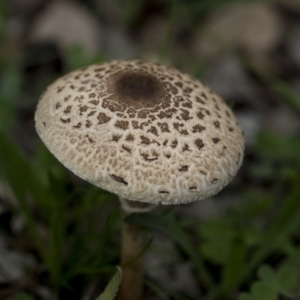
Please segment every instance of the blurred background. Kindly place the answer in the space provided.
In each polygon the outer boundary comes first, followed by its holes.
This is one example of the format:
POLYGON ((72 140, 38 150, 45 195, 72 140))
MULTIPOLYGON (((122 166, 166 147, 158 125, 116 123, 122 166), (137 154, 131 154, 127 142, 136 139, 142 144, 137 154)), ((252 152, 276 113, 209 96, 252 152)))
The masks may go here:
POLYGON ((60 76, 76 68, 113 59, 139 59, 155 61, 172 66, 197 77, 225 99, 235 112, 245 133, 246 149, 244 164, 234 180, 217 196, 203 201, 178 207, 160 207, 151 216, 131 221, 149 228, 149 242, 146 251, 146 300, 166 299, 189 300, 239 299, 248 300, 300 299, 300 0, 239 0, 56 0, 0 0, 0 299, 28 300, 37 299, 75 299, 93 300, 104 290, 118 263, 120 248, 119 234, 121 218, 116 198, 81 181, 58 163, 41 143, 34 129, 34 113, 39 97, 48 84, 60 76))

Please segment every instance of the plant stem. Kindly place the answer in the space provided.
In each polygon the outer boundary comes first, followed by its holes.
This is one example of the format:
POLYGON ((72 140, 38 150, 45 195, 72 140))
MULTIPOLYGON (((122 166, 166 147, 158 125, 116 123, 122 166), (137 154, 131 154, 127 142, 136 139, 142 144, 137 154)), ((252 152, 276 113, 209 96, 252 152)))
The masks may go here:
MULTIPOLYGON (((129 224, 123 221, 122 224, 122 236, 121 241, 122 245, 121 254, 121 265, 123 273, 123 277, 121 283, 118 298, 120 300, 143 300, 144 271, 144 260, 143 255, 139 255, 142 253, 145 246, 145 239, 144 230, 139 225, 129 224)), ((131 213, 127 210, 126 212, 123 208, 123 220, 131 213)), ((131 201, 126 200, 128 205, 131 201)), ((134 206, 136 208, 137 201, 134 206)))
MULTIPOLYGON (((123 276, 120 287, 119 296, 119 300, 141 300, 143 296, 144 267, 143 266, 143 257, 135 258, 142 252, 144 245, 144 236, 143 231, 139 225, 128 224, 123 221, 122 224, 122 235, 121 264, 123 272, 123 276)), ((127 212, 123 212, 124 219, 130 214, 127 212)))

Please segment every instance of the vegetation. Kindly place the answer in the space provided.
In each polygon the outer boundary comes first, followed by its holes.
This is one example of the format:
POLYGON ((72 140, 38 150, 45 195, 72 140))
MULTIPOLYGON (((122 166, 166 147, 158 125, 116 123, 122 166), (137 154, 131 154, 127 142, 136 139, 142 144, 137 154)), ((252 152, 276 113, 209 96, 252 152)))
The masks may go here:
MULTIPOLYGON (((24 221, 24 227, 20 233, 15 235, 0 217, 0 237, 7 240, 11 248, 33 254, 36 260, 35 269, 28 269, 29 279, 50 287, 52 299, 81 299, 92 283, 96 285, 94 299, 103 292, 109 281, 113 276, 105 295, 97 299, 113 299, 120 279, 116 268, 119 262, 119 233, 121 218, 117 199, 112 195, 77 179, 54 158, 36 137, 34 151, 30 151, 16 138, 15 129, 23 126, 17 101, 25 91, 36 102, 41 91, 56 77, 68 71, 88 64, 105 60, 105 55, 101 52, 91 57, 78 44, 70 48, 63 58, 63 66, 36 84, 30 92, 26 91, 28 71, 21 66, 20 59, 14 52, 7 24, 6 12, 2 1, 0 7, 0 44, 5 46, 0 48, 0 181, 5 190, 4 205, 15 217, 24 221)), ((149 232, 149 242, 144 252, 151 251, 151 242, 158 233, 174 241, 184 260, 190 262, 204 299, 274 300, 279 299, 299 299, 300 287, 300 146, 299 136, 282 136, 275 132, 263 130, 259 133, 254 144, 246 152, 245 165, 242 171, 242 180, 223 193, 236 199, 234 205, 230 205, 219 215, 211 219, 183 218, 174 207, 162 207, 154 212, 143 216, 131 215, 125 221, 143 226, 149 232)), ((264 89, 271 90, 286 106, 290 107, 300 116, 300 97, 282 78, 269 72, 259 70, 237 54, 239 60, 247 70, 264 89)), ((201 2, 202 6, 190 1, 191 5, 184 5, 182 10, 176 4, 167 16, 170 20, 170 31, 178 13, 183 14, 188 26, 193 24, 199 11, 213 11, 222 1, 201 2)), ((185 300, 192 299, 180 292, 170 291, 149 277, 147 283, 147 294, 163 299, 185 300)), ((34 295, 37 284, 11 285, 7 299, 20 300, 36 299, 34 295)), ((134 30, 142 17, 141 6, 127 7, 125 20, 129 30, 134 30)), ((184 60, 171 54, 167 35, 164 47, 158 51, 161 60, 172 58, 173 63, 184 69, 184 60)), ((193 73, 199 77, 206 65, 197 61, 193 73)))

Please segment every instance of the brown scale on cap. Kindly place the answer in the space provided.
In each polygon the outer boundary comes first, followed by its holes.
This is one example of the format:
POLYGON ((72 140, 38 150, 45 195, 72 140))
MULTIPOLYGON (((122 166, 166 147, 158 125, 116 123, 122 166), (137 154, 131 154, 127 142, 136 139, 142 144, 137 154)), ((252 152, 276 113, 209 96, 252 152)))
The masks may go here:
POLYGON ((222 99, 196 79, 175 69, 154 63, 138 61, 114 61, 98 65, 93 65, 70 73, 53 83, 42 96, 36 112, 36 124, 37 132, 53 154, 66 166, 79 176, 100 187, 115 193, 126 199, 155 203, 174 204, 191 202, 215 194, 232 179, 242 163, 244 148, 244 139, 238 123, 231 110, 222 99))

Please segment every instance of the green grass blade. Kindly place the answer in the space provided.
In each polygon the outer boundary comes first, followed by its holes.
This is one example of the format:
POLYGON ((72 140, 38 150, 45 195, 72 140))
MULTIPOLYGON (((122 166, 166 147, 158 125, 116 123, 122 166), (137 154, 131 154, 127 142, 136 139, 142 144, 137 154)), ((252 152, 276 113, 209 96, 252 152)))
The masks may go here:
POLYGON ((221 289, 221 295, 228 296, 236 288, 239 282, 240 278, 243 273, 245 267, 246 261, 247 246, 245 242, 244 236, 242 232, 237 232, 235 237, 233 239, 230 248, 228 257, 223 269, 221 289))
POLYGON ((266 84, 274 91, 283 98, 288 105, 292 107, 295 112, 300 116, 300 97, 298 93, 284 81, 278 78, 274 75, 273 74, 261 69, 257 66, 253 65, 246 57, 242 57, 243 62, 245 66, 259 78, 262 82, 266 84))
POLYGON ((300 142, 298 138, 280 136, 276 134, 269 132, 261 132, 258 136, 257 142, 258 150, 269 158, 279 160, 277 159, 282 159, 290 161, 294 161, 298 164, 300 163, 300 159, 299 155, 300 151, 300 142))
POLYGON ((170 299, 168 295, 163 289, 162 287, 161 287, 156 283, 150 280, 146 279, 145 282, 146 286, 153 291, 160 300, 168 300, 170 299))
POLYGON ((20 91, 21 85, 21 73, 18 67, 13 65, 10 65, 3 69, 0 85, 0 128, 5 129, 12 127, 16 121, 16 100, 20 91))
MULTIPOLYGON (((123 266, 123 268, 131 265, 135 262, 141 257, 144 255, 151 245, 153 241, 153 236, 151 236, 140 253, 135 257, 131 260, 130 260, 124 264, 121 265, 122 268, 123 266)), ((125 221, 126 223, 126 220, 125 221)))
POLYGON ((27 226, 41 254, 45 254, 44 250, 44 246, 37 230, 35 218, 28 201, 30 199, 40 199, 43 203, 48 194, 49 193, 40 186, 32 171, 29 163, 23 154, 0 128, 0 172, 7 181, 11 188, 18 202, 18 204, 27 219, 27 226))
POLYGON ((54 196, 40 181, 37 173, 23 153, 18 148, 10 138, 0 130, 0 173, 6 180, 10 186, 16 198, 18 206, 25 217, 27 222, 26 224, 29 232, 38 250, 40 255, 47 265, 50 271, 52 279, 56 280, 59 266, 58 257, 62 256, 58 249, 62 244, 63 237, 59 237, 61 242, 58 244, 58 233, 62 229, 58 227, 60 223, 53 219, 57 213, 56 204, 60 202, 54 196), (39 226, 38 222, 35 217, 33 210, 37 205, 38 211, 43 213, 45 218, 50 222, 50 240, 46 240, 42 239, 38 230, 39 226))
POLYGON ((157 230, 169 236, 177 242, 180 246, 191 258, 194 262, 200 279, 201 279, 204 286, 208 287, 212 287, 213 283, 212 279, 208 271, 205 266, 199 253, 195 251, 192 243, 188 236, 180 226, 178 222, 174 218, 172 215, 165 215, 153 214, 150 213, 141 215, 137 214, 133 214, 126 218, 127 222, 139 225, 153 230, 157 230))
POLYGON ((286 103, 289 104, 298 115, 300 118, 300 97, 298 93, 286 83, 283 81, 279 79, 275 78, 273 78, 270 84, 273 89, 284 99, 285 99, 286 103))
POLYGON ((253 273, 255 269, 276 247, 280 246, 280 243, 284 241, 299 227, 300 223, 300 186, 296 185, 294 189, 287 197, 284 204, 277 217, 274 221, 269 231, 265 236, 264 243, 256 253, 252 257, 247 265, 245 271, 241 277, 241 282, 246 279, 249 275, 253 273))

